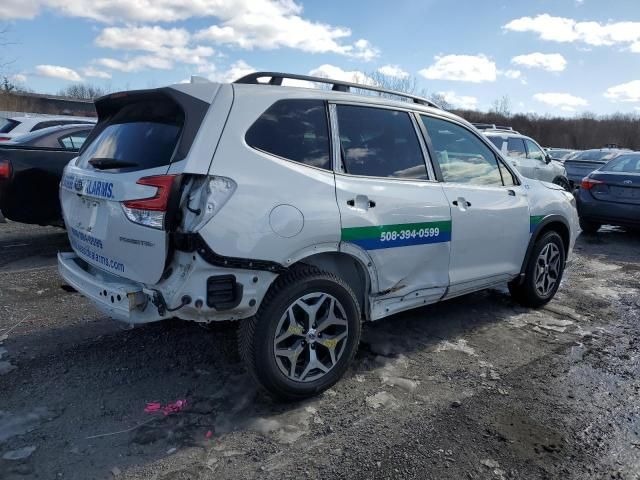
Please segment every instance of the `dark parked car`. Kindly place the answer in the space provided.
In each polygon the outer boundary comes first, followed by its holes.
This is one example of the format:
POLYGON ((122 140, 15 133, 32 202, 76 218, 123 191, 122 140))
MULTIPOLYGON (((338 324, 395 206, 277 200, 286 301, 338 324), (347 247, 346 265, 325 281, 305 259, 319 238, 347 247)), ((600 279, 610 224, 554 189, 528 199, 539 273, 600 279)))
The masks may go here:
POLYGON ((572 190, 579 185, 582 179, 593 171, 619 155, 630 152, 628 150, 602 148, 604 149, 594 149, 577 152, 566 157, 563 163, 566 170, 566 174, 572 190))
POLYGON ((640 153, 633 152, 620 155, 583 179, 577 194, 577 208, 582 230, 588 233, 595 233, 604 224, 635 228, 640 228, 640 153))
POLYGON ((81 124, 49 127, 21 136, 18 140, 0 144, 0 210, 5 217, 13 221, 43 225, 63 225, 58 193, 63 169, 70 160, 75 157, 94 125, 81 124))
POLYGON ((572 149, 558 148, 546 148, 545 150, 548 155, 554 160, 563 162, 568 156, 577 152, 577 151, 572 149))

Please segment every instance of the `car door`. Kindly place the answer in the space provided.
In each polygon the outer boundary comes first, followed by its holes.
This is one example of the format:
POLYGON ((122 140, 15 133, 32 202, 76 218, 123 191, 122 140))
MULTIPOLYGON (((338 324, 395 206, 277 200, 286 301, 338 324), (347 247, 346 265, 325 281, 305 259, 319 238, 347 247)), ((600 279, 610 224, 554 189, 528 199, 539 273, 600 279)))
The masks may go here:
POLYGON ((447 296, 455 296, 512 278, 519 273, 529 240, 529 209, 526 191, 485 142, 464 125, 433 116, 420 115, 428 146, 447 198, 451 206, 452 227, 449 270, 450 286, 447 296))
POLYGON ((552 168, 550 168, 546 161, 546 155, 542 149, 534 142, 530 139, 525 139, 525 143, 527 148, 527 157, 532 164, 533 168, 533 174, 532 178, 549 182, 553 182, 555 175, 552 168))
POLYGON ((448 285, 449 242, 451 235, 450 206, 441 186, 436 180, 432 167, 425 162, 424 154, 426 150, 414 117, 406 111, 351 104, 336 104, 329 108, 335 131, 336 171, 336 193, 341 219, 341 250, 360 252, 371 260, 377 273, 377 291, 372 292, 380 297, 402 297, 411 293, 410 302, 418 300, 426 302, 441 299, 448 285))

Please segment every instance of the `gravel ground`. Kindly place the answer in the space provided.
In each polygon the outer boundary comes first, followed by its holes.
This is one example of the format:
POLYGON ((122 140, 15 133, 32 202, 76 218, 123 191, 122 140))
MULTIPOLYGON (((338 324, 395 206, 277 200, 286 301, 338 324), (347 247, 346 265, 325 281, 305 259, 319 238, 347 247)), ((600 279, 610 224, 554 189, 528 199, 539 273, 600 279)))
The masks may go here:
POLYGON ((80 295, 64 291, 55 268, 55 251, 69 250, 63 230, 6 223, 0 225, 0 479, 87 479, 352 478, 515 479, 555 478, 572 479, 605 478, 640 479, 640 339, 640 236, 612 228, 579 239, 575 259, 556 298, 542 311, 527 310, 514 304, 504 289, 482 292, 396 316, 365 327, 362 344, 352 368, 341 382, 319 397, 297 404, 275 404, 249 381, 237 356, 234 325, 207 327, 176 321, 130 329, 101 315, 80 295), (186 408, 169 415, 143 412, 148 402, 168 403, 186 399, 186 408))

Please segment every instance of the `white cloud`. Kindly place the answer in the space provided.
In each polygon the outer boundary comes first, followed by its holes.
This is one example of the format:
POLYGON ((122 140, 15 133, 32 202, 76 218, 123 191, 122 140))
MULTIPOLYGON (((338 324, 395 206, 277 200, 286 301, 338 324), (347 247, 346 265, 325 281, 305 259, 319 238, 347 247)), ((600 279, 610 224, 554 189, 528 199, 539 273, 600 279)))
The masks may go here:
POLYGON ((238 60, 231 65, 228 69, 219 73, 214 65, 210 64, 204 68, 200 69, 200 72, 203 73, 208 70, 209 72, 208 76, 212 81, 225 83, 232 82, 248 74, 256 71, 256 69, 244 61, 242 60, 238 60))
POLYGON ((69 81, 81 81, 82 77, 74 70, 70 68, 61 66, 51 65, 36 65, 35 70, 36 74, 42 76, 61 79, 69 81))
POLYGON ((522 72, 518 70, 513 70, 509 69, 504 71, 499 71, 499 74, 501 74, 510 79, 520 79, 522 76, 522 72))
POLYGON ((302 8, 290 0, 270 2, 263 0, 254 2, 248 1, 239 2, 236 9, 216 15, 223 21, 218 25, 213 25, 196 33, 195 39, 221 44, 230 45, 245 49, 274 49, 282 47, 292 48, 312 53, 336 53, 368 61, 378 56, 379 51, 364 39, 360 39, 351 44, 342 41, 351 36, 351 30, 344 27, 337 27, 307 20, 298 15, 302 8), (256 8, 256 3, 264 7, 268 6, 277 8, 256 8))
POLYGON ((566 93, 538 93, 533 96, 534 100, 545 104, 549 106, 559 108, 565 111, 573 111, 578 107, 584 107, 588 105, 588 103, 585 99, 566 93))
POLYGON ((446 102, 456 108, 467 110, 472 110, 477 108, 478 100, 476 97, 470 96, 459 95, 452 91, 446 91, 442 92, 437 92, 435 96, 442 98, 446 102))
POLYGON ((622 84, 608 88, 604 95, 607 98, 615 102, 640 102, 640 80, 637 80, 622 84))
POLYGON ((309 72, 310 75, 325 78, 343 81, 365 84, 366 85, 375 85, 375 81, 362 72, 357 70, 351 71, 347 71, 337 66, 329 64, 324 64, 309 72))
POLYGON ((109 79, 112 77, 111 73, 100 70, 90 66, 82 69, 83 73, 86 77, 92 77, 105 79, 109 79))
POLYGON ((0 19, 30 19, 36 16, 40 10, 41 0, 3 0, 0 10, 0 19))
POLYGON ((0 18, 32 18, 46 8, 71 17, 89 18, 100 22, 136 24, 154 22, 173 22, 196 18, 215 18, 218 22, 198 32, 198 39, 249 49, 273 49, 283 47, 293 48, 313 53, 336 53, 368 61, 378 56, 379 51, 365 39, 359 39, 350 43, 347 39, 353 34, 349 28, 312 21, 303 17, 303 7, 294 0, 197 0, 193 1, 173 0, 4 0, 0 14, 0 18))
POLYGON ((27 77, 25 74, 19 73, 17 74, 11 75, 10 78, 11 81, 17 83, 26 83, 27 81, 27 77))
POLYGON ((168 70, 173 67, 173 61, 152 55, 141 55, 125 60, 121 60, 110 58, 100 58, 94 61, 94 63, 113 70, 118 70, 124 72, 133 72, 148 69, 159 69, 168 70))
POLYGON ((492 82, 496 80, 497 72, 496 66, 494 62, 484 55, 481 54, 476 56, 464 55, 448 55, 435 57, 435 63, 428 67, 419 71, 422 76, 428 79, 432 79, 461 81, 477 83, 486 82, 492 82))
POLYGON ((107 48, 131 51, 143 51, 152 53, 154 57, 158 58, 157 62, 148 62, 149 68, 165 68, 166 64, 181 63, 203 65, 215 52, 211 47, 199 45, 190 46, 191 36, 187 30, 179 28, 166 29, 158 26, 144 26, 142 27, 113 27, 105 28, 95 40, 96 45, 107 48))
POLYGON ((579 42, 594 46, 603 46, 622 45, 629 46, 632 51, 640 52, 640 22, 633 22, 629 21, 604 23, 593 21, 580 22, 570 18, 552 16, 548 14, 544 14, 534 17, 523 17, 513 20, 502 27, 506 30, 520 32, 532 32, 538 34, 540 39, 559 42, 579 42))
POLYGON ((529 68, 539 68, 547 71, 558 72, 565 70, 567 63, 566 59, 560 54, 546 54, 538 52, 516 56, 511 59, 512 63, 521 66, 529 68))
POLYGON ((387 65, 380 67, 377 71, 383 75, 391 77, 403 79, 409 77, 409 73, 405 71, 397 65, 387 65))

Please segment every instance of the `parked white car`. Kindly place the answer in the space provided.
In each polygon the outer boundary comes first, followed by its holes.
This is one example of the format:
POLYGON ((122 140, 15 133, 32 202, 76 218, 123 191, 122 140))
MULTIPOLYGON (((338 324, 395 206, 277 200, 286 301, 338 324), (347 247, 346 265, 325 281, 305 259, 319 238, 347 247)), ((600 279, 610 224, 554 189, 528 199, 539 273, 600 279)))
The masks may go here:
POLYGON ((555 160, 541 148, 539 144, 531 138, 521 134, 509 127, 501 127, 493 125, 476 124, 482 132, 501 152, 507 159, 523 176, 556 184, 570 192, 570 186, 565 169, 562 162, 555 160))
POLYGON ((290 399, 303 398, 327 389, 344 374, 358 347, 362 322, 378 320, 397 313, 507 282, 515 301, 536 308, 549 302, 557 290, 578 230, 573 197, 557 186, 522 177, 471 124, 424 99, 401 94, 393 101, 388 90, 377 96, 348 93, 351 88, 379 91, 373 87, 305 76, 257 72, 230 84, 206 83, 181 84, 159 89, 112 94, 95 102, 100 120, 87 140, 83 153, 66 167, 61 185, 61 202, 73 252, 58 254, 59 271, 66 281, 112 317, 135 325, 175 317, 200 322, 239 320, 239 348, 251 374, 273 395, 290 399), (333 89, 282 87, 283 78, 329 84, 333 89))
POLYGON ((46 116, 20 116, 5 118, 0 118, 0 142, 12 141, 17 139, 21 136, 34 131, 53 126, 61 125, 80 124, 95 124, 98 119, 87 117, 80 117, 63 115, 59 116, 48 115, 46 116))

